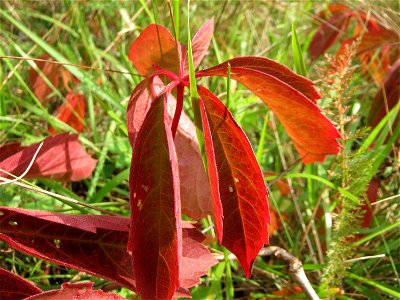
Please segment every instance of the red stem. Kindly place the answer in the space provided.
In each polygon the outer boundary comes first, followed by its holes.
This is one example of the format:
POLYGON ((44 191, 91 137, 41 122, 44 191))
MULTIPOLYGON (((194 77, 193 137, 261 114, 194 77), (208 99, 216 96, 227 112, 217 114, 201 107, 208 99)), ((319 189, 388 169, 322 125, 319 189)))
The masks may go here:
POLYGON ((178 84, 180 85, 177 85, 177 102, 176 106, 173 120, 171 128, 173 138, 175 138, 176 133, 179 122, 179 121, 183 107, 184 93, 184 87, 182 84, 178 84))

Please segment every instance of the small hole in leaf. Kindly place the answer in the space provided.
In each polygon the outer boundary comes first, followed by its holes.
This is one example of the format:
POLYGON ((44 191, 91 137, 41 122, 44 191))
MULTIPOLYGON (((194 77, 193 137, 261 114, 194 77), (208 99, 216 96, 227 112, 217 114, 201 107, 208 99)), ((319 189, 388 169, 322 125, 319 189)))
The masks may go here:
POLYGON ((54 239, 54 243, 57 249, 61 248, 60 247, 61 240, 57 239, 54 239))
POLYGON ((9 221, 9 224, 12 226, 16 226, 19 224, 15 221, 9 221))
POLYGON ((0 216, 4 215, 4 212, 0 211, 0 216))
POLYGON ((239 181, 239 179, 238 178, 234 178, 235 183, 238 183, 239 181))
POLYGON ((231 186, 229 186, 229 192, 233 193, 234 191, 233 187, 231 186))
POLYGON ((142 185, 142 189, 146 192, 147 192, 149 187, 145 185, 142 185))
POLYGON ((136 197, 136 193, 134 191, 133 196, 134 200, 136 197))

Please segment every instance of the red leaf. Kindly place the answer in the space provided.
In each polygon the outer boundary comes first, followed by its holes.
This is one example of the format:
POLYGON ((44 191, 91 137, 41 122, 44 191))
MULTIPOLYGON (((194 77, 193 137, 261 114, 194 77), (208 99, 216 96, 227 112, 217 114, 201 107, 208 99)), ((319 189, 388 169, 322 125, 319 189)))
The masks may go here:
POLYGON ((130 270, 125 267, 132 263, 126 252, 127 235, 129 222, 127 218, 106 216, 61 214, 44 211, 29 210, 0 207, 0 239, 6 242, 16 249, 27 254, 101 277, 106 278, 131 289, 135 286, 130 270))
MULTIPOLYGON (((84 129, 84 125, 83 121, 85 114, 85 103, 84 98, 81 94, 69 92, 66 97, 66 102, 58 108, 55 114, 57 118, 70 126, 79 132, 82 132, 84 129)), ((53 135, 57 133, 55 129, 51 127, 49 130, 53 135)))
POLYGON ((368 200, 365 199, 363 204, 360 210, 365 212, 363 216, 362 215, 362 220, 361 227, 363 228, 367 228, 370 226, 373 216, 374 211, 370 204, 372 204, 376 202, 378 195, 378 190, 380 185, 378 180, 376 178, 372 178, 370 182, 368 187, 367 194, 368 200))
POLYGON ((130 177, 131 229, 128 244, 128 251, 132 254, 134 271, 136 275, 136 289, 143 299, 170 299, 179 287, 179 271, 181 267, 182 251, 182 238, 178 168, 176 153, 174 147, 170 123, 167 111, 165 95, 163 94, 154 100, 138 133, 134 143, 130 177))
POLYGON ((21 146, 19 142, 13 142, 8 144, 2 145, 0 147, 0 162, 1 162, 10 156, 11 156, 17 152, 18 152, 24 149, 26 147, 21 146))
MULTIPOLYGON (((126 246, 128 241, 129 223, 129 218, 106 216, 84 215, 74 215, 4 207, 0 207, 0 240, 5 241, 17 250, 39 258, 105 278, 130 289, 135 290, 135 277, 133 271, 132 258, 127 252, 126 246)), ((180 276, 182 289, 191 287, 199 282, 198 277, 206 274, 206 270, 217 262, 206 247, 201 244, 205 236, 189 223, 183 221, 183 253, 182 268, 180 276), (198 256, 195 264, 193 260, 194 255, 198 256)))
POLYGON ((67 283, 62 283, 61 289, 57 290, 50 290, 27 298, 24 300, 57 300, 61 299, 76 300, 123 300, 126 299, 122 297, 113 293, 107 293, 101 290, 93 290, 93 282, 75 283, 67 283))
MULTIPOLYGON (((65 133, 52 137, 48 137, 43 141, 43 145, 39 151, 37 156, 31 168, 24 178, 51 178, 62 181, 69 181, 67 180, 77 181, 89 177, 96 165, 96 160, 90 157, 80 143, 77 135, 70 135, 65 133)), ((29 165, 38 149, 39 143, 26 147, 21 147, 14 142, 15 151, 13 155, 9 156, 0 162, 0 176, 9 178, 10 176, 1 171, 3 170, 18 176, 22 175, 29 165)))
MULTIPOLYGON (((200 219, 213 213, 210 198, 210 187, 207 176, 204 169, 202 160, 198 145, 195 126, 184 112, 182 112, 174 142, 178 160, 178 164, 181 183, 180 186, 180 191, 182 207, 182 212, 186 215, 194 219, 200 219)), ((128 106, 127 119, 129 139, 132 145, 154 98, 152 94, 148 80, 143 80, 135 89, 132 94, 128 106)), ((173 118, 176 104, 175 98, 170 95, 168 98, 168 112, 171 119, 173 118)), ((161 80, 156 77, 154 80, 153 89, 156 94, 160 94, 165 87, 161 80)))
POLYGON ((16 300, 25 299, 25 298, 42 292, 41 290, 28 281, 19 276, 1 268, 0 269, 0 299, 5 300, 16 300))
MULTIPOLYGON (((44 104, 48 103, 50 99, 47 97, 54 91, 47 84, 39 74, 32 68, 29 71, 29 79, 33 92, 38 99, 44 104)), ((49 63, 41 61, 36 61, 36 64, 43 74, 56 88, 59 86, 60 80, 60 69, 61 69, 59 65, 53 63, 49 63)), ((45 54, 41 56, 40 55, 40 59, 44 59, 46 60, 50 58, 49 54, 45 54)))
POLYGON ((262 57, 240 57, 231 59, 216 66, 202 71, 197 72, 197 76, 227 76, 228 62, 232 68, 244 68, 261 72, 267 75, 270 75, 283 82, 302 93, 311 100, 315 102, 321 98, 312 81, 295 73, 285 66, 275 61, 262 57))
MULTIPOLYGON (((249 89, 265 103, 276 115, 285 128, 292 140, 304 163, 310 163, 318 161, 323 161, 328 154, 336 154, 340 151, 340 146, 336 139, 340 138, 340 134, 333 125, 322 113, 318 106, 301 92, 291 85, 296 78, 294 73, 284 74, 291 80, 286 84, 285 77, 281 75, 278 78, 274 73, 269 74, 258 70, 245 67, 231 67, 231 75, 232 79, 237 80, 249 89)), ((227 76, 227 62, 212 68, 199 72, 199 76, 208 76, 212 75, 221 76, 227 76)), ((264 59, 260 60, 256 59, 257 62, 261 64, 260 68, 264 70, 263 66, 271 63, 271 61, 264 59)), ((304 80, 302 77, 298 76, 298 80, 304 80)))
MULTIPOLYGON (((376 94, 373 100, 370 111, 369 116, 369 120, 368 122, 370 126, 375 127, 390 110, 398 103, 400 96, 400 60, 396 60, 398 61, 392 66, 387 75, 385 79, 384 84, 379 90, 376 94)), ((393 125, 396 126, 396 124, 393 125)))
MULTIPOLYGON (((245 271, 246 277, 250 277, 251 266, 259 251, 268 241, 268 233, 267 228, 269 223, 268 196, 262 173, 255 157, 249 141, 228 110, 216 96, 203 87, 199 86, 198 91, 201 102, 205 109, 201 109, 203 127, 205 134, 207 161, 214 161, 210 152, 214 149, 215 161, 216 165, 218 182, 211 181, 211 186, 217 185, 223 209, 223 229, 222 244, 238 257, 245 271), (213 146, 210 141, 207 135, 211 135, 213 146), (207 126, 207 120, 210 126, 207 126)), ((211 173, 213 169, 209 167, 210 181, 213 178, 211 173)), ((216 203, 220 199, 214 199, 216 203)))
POLYGON ((133 43, 130 48, 129 54, 129 58, 133 63, 138 71, 142 75, 147 75, 153 71, 153 65, 157 65, 162 68, 171 71, 177 75, 179 72, 179 62, 180 54, 175 40, 168 30, 161 25, 151 24, 142 31, 137 39, 133 43))
POLYGON ((221 245, 223 238, 223 216, 224 218, 222 203, 220 195, 219 184, 220 183, 215 152, 215 150, 221 150, 219 149, 214 149, 214 142, 212 136, 212 130, 210 127, 210 122, 208 119, 206 109, 202 100, 199 98, 199 108, 201 116, 202 125, 203 129, 204 143, 207 161, 207 166, 209 179, 211 187, 211 196, 213 208, 214 224, 218 239, 218 241, 221 245))
POLYGON ((129 140, 132 147, 136 138, 136 136, 141 127, 153 100, 155 98, 152 94, 150 87, 150 80, 146 79, 138 84, 132 93, 128 104, 127 113, 127 125, 129 140))
POLYGON ((399 47, 393 47, 399 40, 398 34, 392 31, 382 27, 378 27, 377 29, 371 30, 362 35, 361 41, 357 53, 360 59, 363 70, 365 73, 369 73, 372 78, 380 85, 382 84, 390 65, 398 59, 400 52, 399 47), (376 52, 376 51, 378 51, 378 56, 376 52))
POLYGON ((311 58, 314 59, 324 53, 335 43, 338 38, 342 33, 347 31, 351 15, 347 9, 340 9, 333 14, 329 19, 322 22, 313 37, 309 47, 309 50, 311 58))
MULTIPOLYGON (((206 53, 209 47, 214 31, 214 22, 213 18, 204 23, 195 35, 191 41, 193 58, 194 69, 196 69, 202 60, 206 53)), ((187 52, 184 54, 185 58, 183 62, 185 69, 184 75, 188 74, 188 63, 187 52)))

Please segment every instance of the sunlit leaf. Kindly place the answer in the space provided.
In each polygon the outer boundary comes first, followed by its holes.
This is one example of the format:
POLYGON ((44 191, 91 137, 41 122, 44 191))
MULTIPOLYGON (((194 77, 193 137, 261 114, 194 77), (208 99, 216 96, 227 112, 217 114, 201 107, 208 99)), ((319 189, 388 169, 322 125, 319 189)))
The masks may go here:
MULTIPOLYGON (((198 93, 205 110, 201 110, 204 131, 207 130, 205 119, 207 118, 211 135, 212 145, 214 151, 218 183, 212 182, 212 185, 217 185, 223 210, 223 227, 222 244, 238 257, 245 271, 246 277, 250 277, 251 267, 259 251, 268 241, 268 232, 267 228, 269 223, 268 194, 261 171, 249 142, 246 136, 234 120, 231 114, 220 100, 208 90, 203 87, 199 86, 198 93)), ((210 157, 210 152, 206 151, 208 161, 210 157)), ((209 140, 205 138, 205 143, 209 144, 209 140)))
MULTIPOLYGON (((281 68, 276 69, 280 77, 271 72, 267 73, 263 71, 270 68, 274 69, 276 63, 271 64, 271 61, 266 60, 254 59, 260 66, 250 68, 244 59, 243 67, 236 66, 231 68, 231 78, 241 83, 249 89, 263 101, 276 115, 284 127, 291 138, 304 163, 310 163, 318 161, 323 161, 328 154, 337 154, 341 147, 336 139, 341 137, 337 130, 331 122, 322 113, 318 106, 301 92, 295 88, 291 83, 296 79, 294 72, 282 73, 285 69, 281 68), (288 82, 283 81, 288 79, 288 82)), ((227 76, 227 63, 223 63, 215 67, 199 72, 200 76, 227 76)), ((297 75, 300 81, 305 79, 297 75)), ((247 58, 251 61, 254 58, 247 58)), ((256 63, 248 63, 252 65, 256 63)))

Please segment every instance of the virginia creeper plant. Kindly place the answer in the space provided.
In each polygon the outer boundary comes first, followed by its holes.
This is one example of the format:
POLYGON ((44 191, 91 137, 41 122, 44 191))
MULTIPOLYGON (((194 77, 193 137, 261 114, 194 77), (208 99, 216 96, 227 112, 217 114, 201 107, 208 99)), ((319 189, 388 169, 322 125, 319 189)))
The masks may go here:
MULTIPOLYGON (((135 88, 129 101, 127 119, 130 142, 133 150, 130 177, 131 227, 127 250, 132 254, 137 291, 144 299, 171 298, 180 285, 179 271, 181 267, 181 218, 180 177, 174 140, 183 106, 185 88, 190 88, 188 71, 190 62, 186 46, 176 41, 166 28, 153 24, 146 27, 131 46, 129 56, 138 71, 145 79, 135 88), (176 108, 172 118, 168 115, 167 104, 176 92, 176 108)), ((268 225, 270 221, 268 203, 268 195, 262 174, 249 141, 222 101, 204 86, 197 84, 198 98, 193 102, 193 109, 200 112, 200 121, 196 124, 203 133, 207 172, 211 188, 214 223, 219 242, 237 256, 248 279, 255 258, 264 244, 268 244, 268 225)), ((340 148, 337 140, 340 136, 333 124, 322 114, 316 103, 320 97, 312 82, 274 61, 261 57, 237 57, 211 68, 196 72, 194 77, 217 76, 227 77, 229 67, 231 78, 243 84, 263 101, 276 115, 287 131, 304 163, 323 161, 328 154, 337 154, 340 148)), ((213 34, 213 20, 209 20, 200 29, 191 41, 194 67, 197 67, 206 53, 213 34)))
MULTIPOLYGON (((131 215, 130 219, 117 216, 96 216, 77 206, 84 214, 77 215, 0 207, 0 239, 20 251, 33 256, 105 278, 139 293, 143 299, 166 299, 191 296, 187 289, 199 283, 199 279, 216 261, 202 242, 204 237, 192 223, 181 221, 182 185, 185 181, 178 167, 181 162, 177 155, 179 144, 175 138, 182 123, 185 88, 192 88, 189 78, 189 63, 197 68, 207 51, 214 31, 214 20, 208 20, 192 39, 192 60, 185 45, 180 43, 162 26, 153 24, 145 28, 130 48, 129 57, 140 74, 145 77, 135 88, 128 103, 127 120, 129 140, 133 149, 129 183, 131 215)), ((270 220, 268 195, 263 176, 249 141, 222 101, 204 86, 196 84, 198 97, 192 100, 193 109, 198 115, 197 126, 204 144, 202 149, 210 188, 214 224, 219 243, 235 254, 243 267, 246 277, 250 277, 252 265, 260 249, 269 242, 268 227, 270 220)), ((230 77, 244 85, 262 100, 276 115, 288 133, 303 162, 308 163, 323 161, 328 154, 337 154, 340 148, 337 140, 340 136, 332 123, 323 115, 316 102, 320 97, 311 81, 296 74, 283 65, 263 57, 237 57, 194 74, 197 79, 208 76, 230 77)), ((43 142, 26 147, 14 143, 1 146, 0 169, 3 180, 13 180, 11 174, 28 178, 54 178, 61 181, 80 180, 91 175, 96 163, 79 143, 76 135, 61 134, 46 138, 43 142)), ((12 282, 0 295, 15 298, 15 290, 25 290, 18 299, 41 296, 42 291, 12 274, 0 269, 2 276, 12 282)), ((79 286, 64 285, 61 290, 51 292, 57 295, 77 295, 82 288, 89 293, 105 299, 116 299, 114 295, 106 295, 92 290, 90 283, 79 286)))

